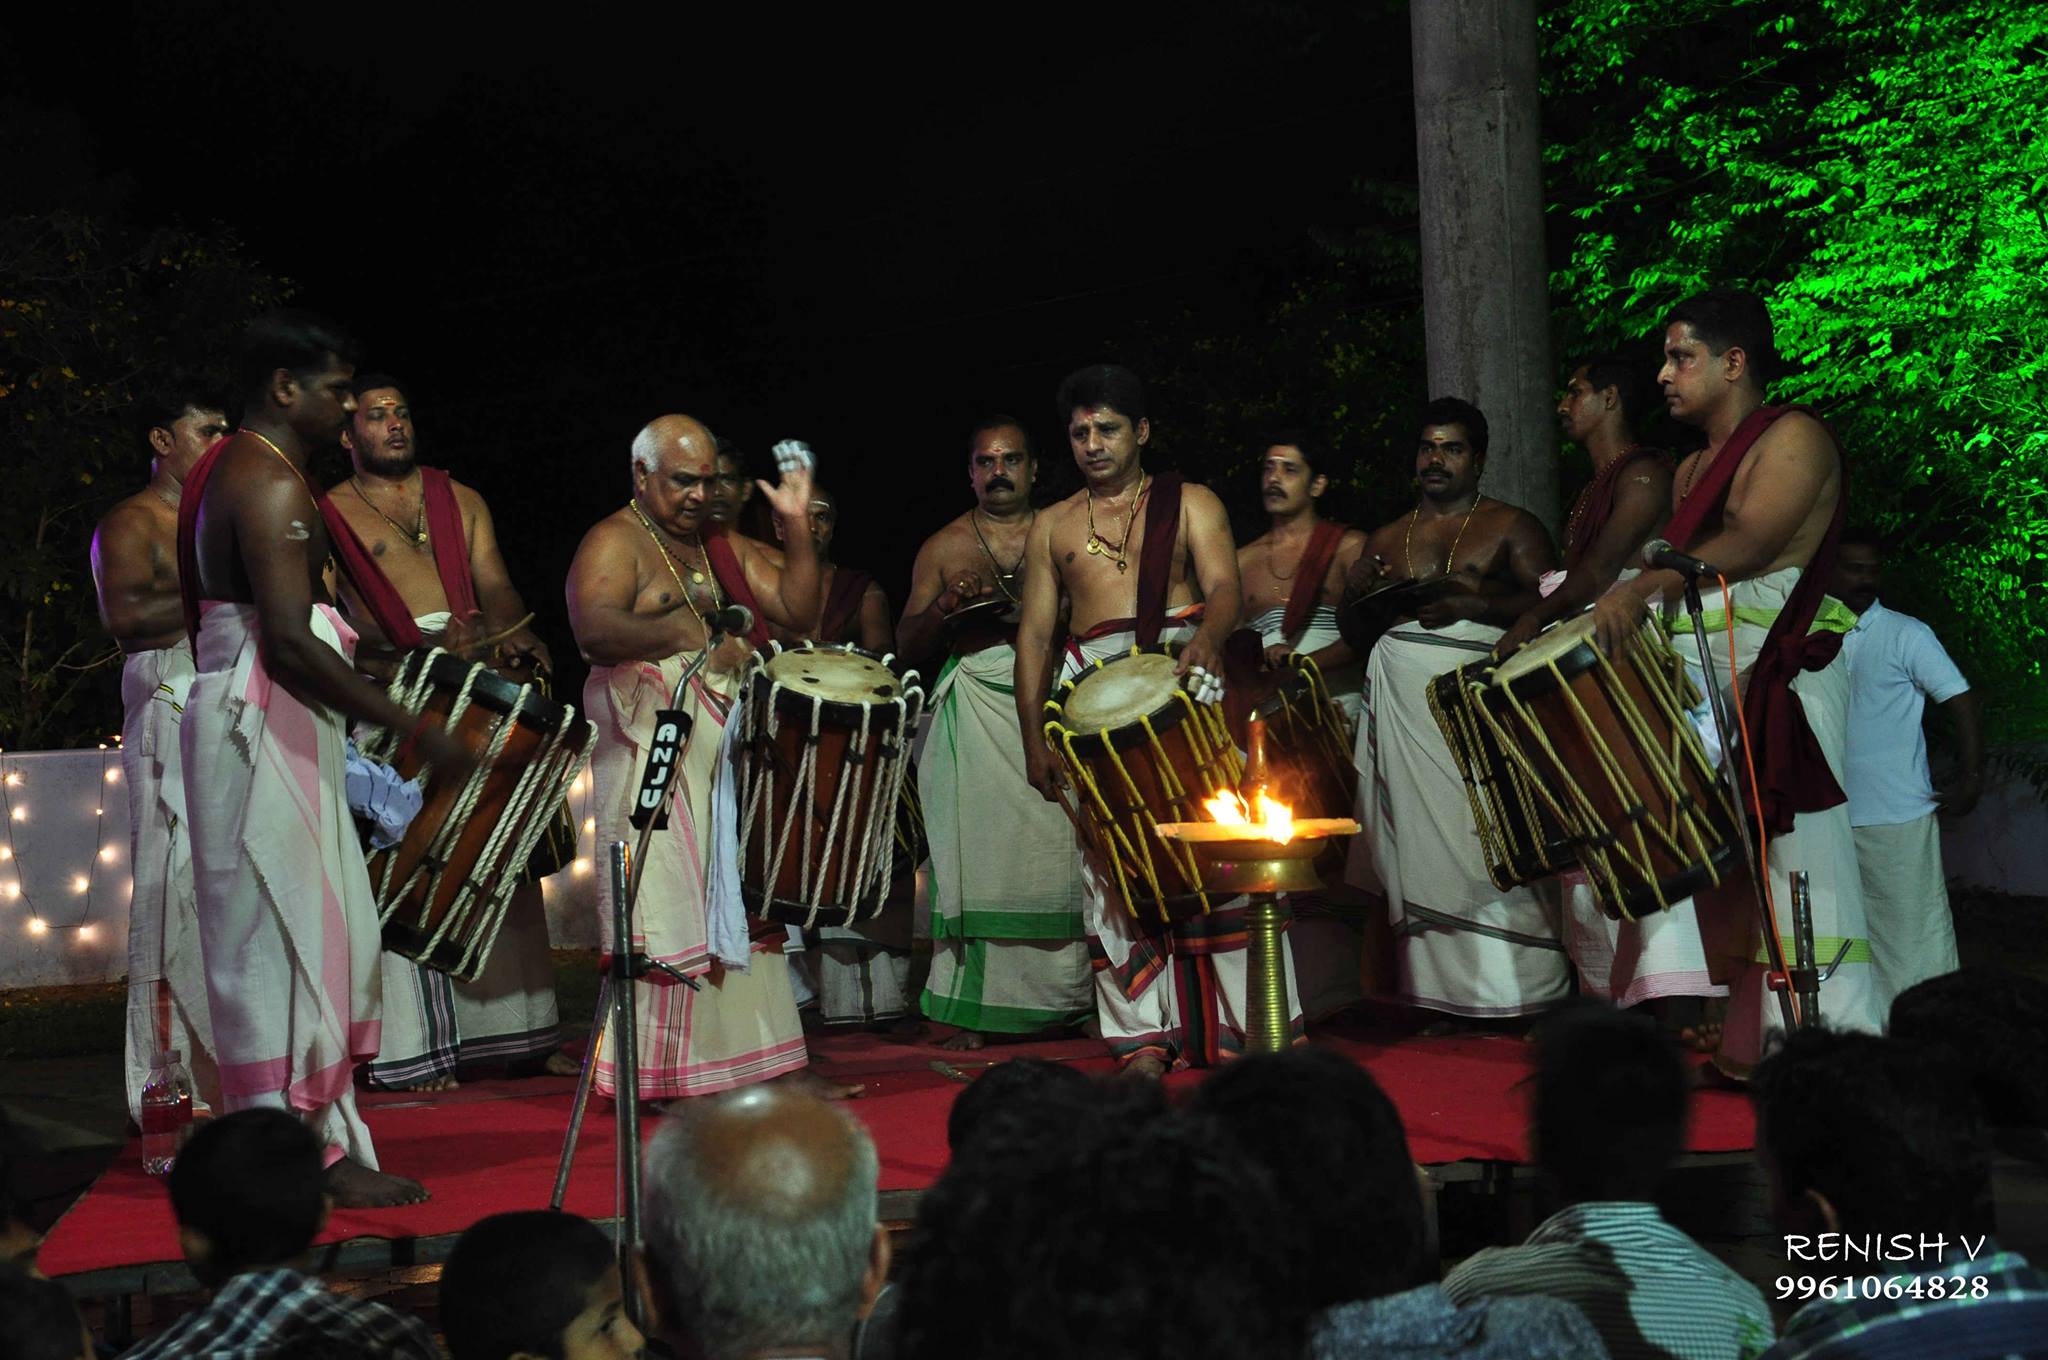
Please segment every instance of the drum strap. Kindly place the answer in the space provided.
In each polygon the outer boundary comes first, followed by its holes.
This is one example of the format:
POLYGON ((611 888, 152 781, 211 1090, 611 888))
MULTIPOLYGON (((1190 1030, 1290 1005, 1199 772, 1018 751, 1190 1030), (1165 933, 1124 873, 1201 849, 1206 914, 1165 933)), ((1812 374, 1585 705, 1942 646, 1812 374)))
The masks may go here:
POLYGON ((747 583, 742 565, 727 533, 722 531, 703 537, 705 556, 718 585, 728 599, 749 609, 753 617, 753 625, 745 636, 758 648, 767 646, 770 636, 763 612, 747 583))
POLYGON ((220 451, 231 436, 225 436, 213 444, 192 467, 183 484, 179 508, 177 555, 181 597, 188 637, 196 657, 200 618, 200 582, 196 546, 197 515, 205 486, 217 462, 220 451))
POLYGON ((1134 617, 1137 644, 1141 647, 1155 646, 1165 623, 1165 603, 1182 502, 1183 477, 1177 472, 1156 475, 1146 509, 1144 542, 1140 554, 1134 617))
POLYGON ((866 590, 872 579, 869 573, 838 565, 834 568, 833 583, 822 612, 817 641, 825 643, 840 642, 859 642, 858 615, 866 590))
POLYGON ((1292 638, 1306 626, 1320 597, 1322 581, 1348 527, 1340 522, 1324 520, 1317 523, 1297 565, 1293 588, 1288 599, 1281 627, 1282 639, 1292 638))

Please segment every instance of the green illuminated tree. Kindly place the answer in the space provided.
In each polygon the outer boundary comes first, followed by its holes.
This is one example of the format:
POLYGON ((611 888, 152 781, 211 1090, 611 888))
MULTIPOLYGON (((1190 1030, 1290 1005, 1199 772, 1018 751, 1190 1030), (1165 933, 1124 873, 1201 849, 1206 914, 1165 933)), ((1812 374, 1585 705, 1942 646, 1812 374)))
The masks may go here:
POLYGON ((1638 0, 1555 0, 1543 15, 1550 197, 1563 245, 1552 287, 1566 353, 1652 333, 1662 311, 1685 294, 1713 284, 1747 283, 1771 301, 1780 348, 1793 367, 1772 397, 1815 403, 1835 424, 1850 458, 1853 509, 1897 536, 1887 595, 1932 621, 1993 703, 1993 735, 2015 743, 2048 737, 2042 665, 2048 649, 2048 202, 2048 8, 1995 0, 1729 0, 1680 10, 1638 0))

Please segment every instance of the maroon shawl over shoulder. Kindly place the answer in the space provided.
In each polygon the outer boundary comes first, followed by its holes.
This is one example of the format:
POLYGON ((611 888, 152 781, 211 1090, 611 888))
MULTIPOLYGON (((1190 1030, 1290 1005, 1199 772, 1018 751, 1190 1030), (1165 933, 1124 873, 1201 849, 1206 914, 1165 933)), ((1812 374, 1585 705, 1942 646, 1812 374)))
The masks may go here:
POLYGON ((1568 519, 1562 566, 1568 571, 1576 568, 1605 527, 1612 515, 1615 489, 1621 473, 1627 466, 1645 457, 1668 465, 1668 457, 1660 450, 1647 445, 1635 444, 1626 449, 1607 467, 1600 470, 1581 492, 1568 519))
MULTIPOLYGON (((1845 466, 1837 505, 1825 535, 1766 636, 1747 682, 1743 710, 1756 763, 1763 823, 1768 837, 1790 833, 1795 813, 1819 811, 1839 805, 1847 799, 1831 771, 1790 682, 1799 671, 1818 671, 1835 659, 1843 643, 1840 633, 1809 633, 1832 572, 1847 499, 1845 466)), ((1760 407, 1745 419, 1678 508, 1665 533, 1674 546, 1688 551, 1704 537, 1708 523, 1718 524, 1737 470, 1764 430, 1792 410, 1820 418, 1805 406, 1760 407)))
POLYGON ((1282 638, 1292 637, 1307 624, 1319 599, 1322 581, 1348 527, 1340 522, 1324 520, 1316 525, 1298 563, 1294 584, 1284 611, 1281 633, 1282 638))
POLYGON ((223 448, 236 434, 232 433, 214 442, 188 472, 181 488, 176 550, 181 599, 188 638, 196 658, 200 616, 199 575, 196 545, 197 517, 204 489, 223 448))
POLYGON ((747 585, 744 570, 727 531, 722 529, 706 534, 702 540, 706 558, 716 582, 728 600, 749 609, 753 622, 745 637, 757 648, 765 648, 770 640, 767 622, 758 601, 747 585))
MULTIPOLYGON (((375 624, 392 646, 404 652, 420 648, 425 640, 401 594, 395 589, 373 555, 329 495, 322 495, 318 504, 337 558, 375 624)), ((433 559, 452 616, 465 619, 479 612, 464 525, 449 475, 442 469, 421 466, 421 486, 433 559)))
POLYGON ((843 566, 833 568, 833 581, 822 611, 818 641, 822 643, 860 642, 859 614, 866 590, 872 579, 868 573, 843 566))
POLYGON ((1129 629, 1135 631, 1137 646, 1148 647, 1155 645, 1165 624, 1165 605, 1173 553, 1177 540, 1184 479, 1177 471, 1154 476, 1146 508, 1145 537, 1140 552, 1134 616, 1102 620, 1083 635, 1086 640, 1129 629))

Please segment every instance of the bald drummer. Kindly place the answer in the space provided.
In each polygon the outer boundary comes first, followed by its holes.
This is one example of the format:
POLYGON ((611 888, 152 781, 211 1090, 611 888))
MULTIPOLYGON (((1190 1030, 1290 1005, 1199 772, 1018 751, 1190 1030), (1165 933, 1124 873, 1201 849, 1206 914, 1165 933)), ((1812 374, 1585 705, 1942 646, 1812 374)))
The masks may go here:
MULTIPOLYGON (((699 982, 695 991, 658 972, 637 981, 639 1096, 646 1101, 700 1095, 776 1078, 798 1078, 834 1096, 855 1094, 811 1074, 788 965, 780 951, 784 928, 748 919, 738 898, 716 890, 709 872, 715 836, 736 856, 737 822, 713 816, 715 780, 729 777, 718 758, 725 726, 736 718, 740 675, 770 623, 798 630, 816 618, 819 602, 818 560, 806 519, 813 492, 809 457, 779 454, 781 482, 758 489, 786 533, 782 566, 755 540, 716 532, 708 513, 717 468, 712 434, 688 416, 670 415, 651 422, 631 444, 631 500, 587 532, 570 567, 566 603, 580 651, 591 666, 584 706, 600 732, 593 761, 598 843, 635 837, 628 817, 660 711, 668 708, 676 683, 710 641, 705 615, 732 602, 756 611, 750 635, 723 639, 690 684, 682 706, 693 722, 673 784, 667 828, 654 834, 644 864, 634 932, 646 954, 699 982)), ((613 1092, 612 1034, 595 1070, 599 1091, 613 1092)), ((609 919, 609 876, 597 876, 602 919, 609 919)))

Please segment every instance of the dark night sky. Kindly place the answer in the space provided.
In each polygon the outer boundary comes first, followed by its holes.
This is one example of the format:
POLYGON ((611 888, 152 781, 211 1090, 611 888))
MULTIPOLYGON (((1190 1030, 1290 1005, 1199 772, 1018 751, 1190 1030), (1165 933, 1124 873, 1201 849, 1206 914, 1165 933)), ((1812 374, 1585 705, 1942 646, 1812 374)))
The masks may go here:
POLYGON ((684 409, 756 452, 780 437, 808 438, 845 505, 838 557, 880 569, 896 601, 916 543, 965 504, 962 431, 981 412, 1008 408, 1056 440, 1050 397, 1060 375, 1189 310, 1211 329, 1255 325, 1307 250, 1307 228, 1346 217, 1356 176, 1399 176, 1413 161, 1406 16, 1394 3, 948 8, 927 13, 683 6, 660 18, 581 8, 341 7, 204 4, 86 6, 0 31, 0 90, 12 85, 43 133, 16 166, 29 208, 95 202, 142 222, 224 220, 263 264, 300 285, 299 303, 335 316, 365 338, 371 363, 408 379, 426 454, 485 491, 529 601, 559 619, 561 572, 584 527, 624 499, 630 435, 653 414, 684 409))

